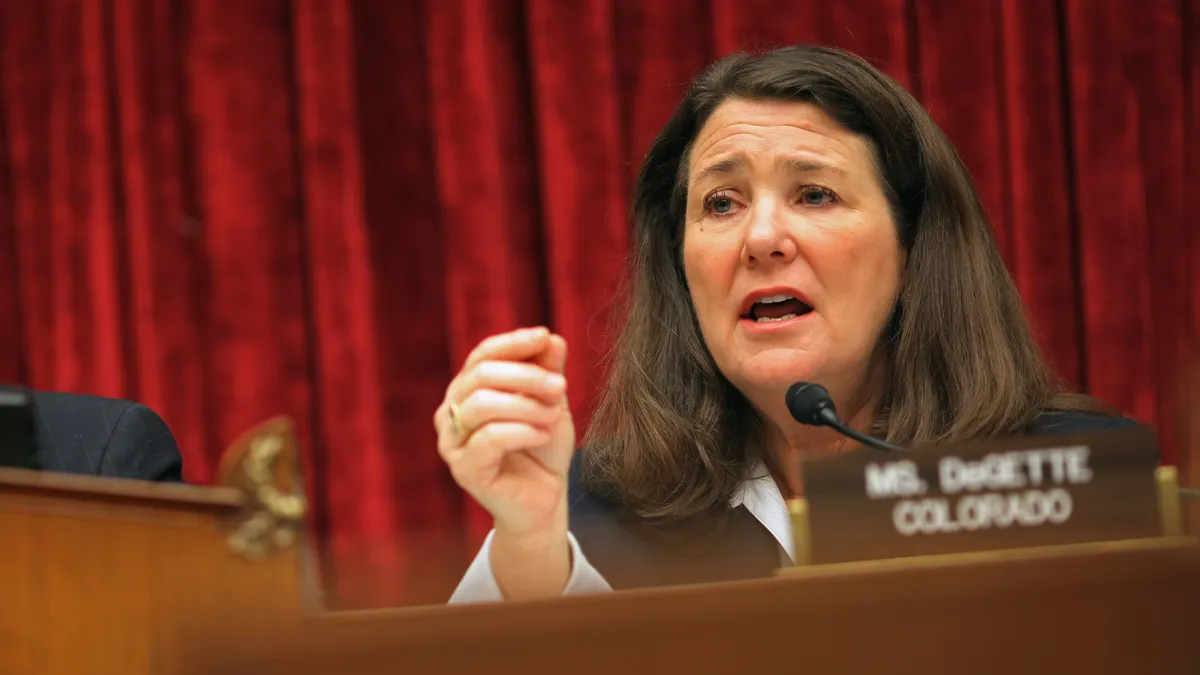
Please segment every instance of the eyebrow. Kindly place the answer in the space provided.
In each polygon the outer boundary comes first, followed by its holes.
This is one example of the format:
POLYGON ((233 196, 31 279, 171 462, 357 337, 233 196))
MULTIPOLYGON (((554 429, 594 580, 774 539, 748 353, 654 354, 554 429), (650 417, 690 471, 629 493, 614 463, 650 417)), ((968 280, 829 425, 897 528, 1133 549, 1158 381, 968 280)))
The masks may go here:
MULTIPOLYGON (((807 159, 793 158, 780 159, 777 166, 788 173, 815 173, 823 171, 832 171, 844 175, 848 172, 843 168, 830 163, 807 159)), ((692 182, 696 183, 710 176, 729 174, 743 167, 745 163, 741 157, 733 157, 718 162, 700 169, 692 182)))

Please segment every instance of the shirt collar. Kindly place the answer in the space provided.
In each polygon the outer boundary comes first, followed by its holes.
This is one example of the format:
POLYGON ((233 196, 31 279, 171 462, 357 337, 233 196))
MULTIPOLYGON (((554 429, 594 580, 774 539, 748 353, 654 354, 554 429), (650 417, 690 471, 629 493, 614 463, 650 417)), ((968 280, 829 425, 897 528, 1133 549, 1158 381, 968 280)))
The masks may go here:
POLYGON ((794 562, 795 554, 790 515, 785 499, 763 461, 759 459, 751 468, 746 479, 739 487, 732 497, 730 503, 730 507, 744 506, 772 535, 785 552, 790 560, 794 562))

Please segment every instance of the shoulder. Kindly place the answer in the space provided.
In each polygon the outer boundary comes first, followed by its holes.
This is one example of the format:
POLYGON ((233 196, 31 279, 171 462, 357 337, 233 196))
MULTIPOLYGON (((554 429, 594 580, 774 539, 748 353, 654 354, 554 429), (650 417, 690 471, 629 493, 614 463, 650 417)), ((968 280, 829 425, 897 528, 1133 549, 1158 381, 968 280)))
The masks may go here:
POLYGON ((181 459, 176 442, 165 421, 152 409, 134 401, 81 394, 39 391, 31 391, 31 398, 34 408, 39 457, 44 468, 75 473, 86 473, 124 478, 171 481, 181 480, 181 459))
POLYGON ((1123 417, 1106 415, 1098 413, 1070 411, 1044 411, 1027 427, 1026 432, 1031 435, 1041 435, 1084 432, 1133 427, 1139 425, 1136 421, 1123 417))
POLYGON ((623 510, 618 499, 609 490, 590 487, 584 479, 582 463, 578 452, 570 474, 569 507, 570 528, 586 558, 615 590, 733 580, 771 576, 780 563, 781 549, 771 532, 745 506, 683 522, 651 522, 623 510))
POLYGON ((160 431, 166 428, 166 424, 156 412, 144 405, 133 401, 82 394, 40 391, 30 391, 38 424, 56 432, 62 430, 103 442, 123 439, 111 437, 114 431, 122 428, 131 431, 160 431))
POLYGON ((594 490, 584 481, 583 456, 587 452, 587 448, 579 448, 572 459, 568 477, 568 504, 573 523, 577 520, 591 521, 598 518, 602 520, 616 520, 620 510, 615 500, 601 491, 594 490))
POLYGON ((124 412, 139 405, 131 401, 82 394, 42 391, 30 391, 30 397, 42 421, 56 423, 68 421, 73 424, 81 421, 89 423, 94 419, 100 424, 111 428, 124 412))
POLYGON ((588 560, 605 578, 614 589, 630 588, 646 585, 646 580, 654 577, 656 558, 651 547, 638 535, 636 527, 623 516, 618 502, 602 490, 593 489, 584 479, 583 455, 588 450, 584 448, 577 451, 572 461, 569 475, 568 500, 570 529, 588 560))

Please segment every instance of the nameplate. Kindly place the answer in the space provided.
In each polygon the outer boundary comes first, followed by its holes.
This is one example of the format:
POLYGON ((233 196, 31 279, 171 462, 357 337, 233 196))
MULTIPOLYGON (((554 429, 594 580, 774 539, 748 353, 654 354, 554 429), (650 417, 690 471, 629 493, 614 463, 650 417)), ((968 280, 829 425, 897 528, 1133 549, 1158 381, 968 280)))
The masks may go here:
POLYGON ((820 564, 1158 537, 1164 536, 1155 471, 1159 458, 1155 436, 1149 428, 1137 427, 1097 433, 1029 437, 918 447, 906 453, 885 453, 866 449, 841 457, 804 464, 808 563, 820 564))

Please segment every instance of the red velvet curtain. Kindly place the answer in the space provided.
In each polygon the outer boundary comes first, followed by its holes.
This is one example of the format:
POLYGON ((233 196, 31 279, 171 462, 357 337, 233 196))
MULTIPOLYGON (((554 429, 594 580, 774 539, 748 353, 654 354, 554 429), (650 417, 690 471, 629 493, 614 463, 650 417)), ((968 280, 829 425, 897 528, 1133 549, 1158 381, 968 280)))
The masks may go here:
POLYGON ((159 410, 179 437, 191 481, 210 482, 219 451, 242 431, 272 414, 297 420, 331 596, 344 607, 443 600, 488 522, 450 482, 435 452, 431 415, 456 365, 481 337, 521 325, 548 323, 569 338, 572 400, 582 421, 597 385, 594 367, 609 341, 608 311, 627 245, 626 194, 640 156, 697 68, 733 50, 800 42, 832 43, 869 56, 918 95, 956 143, 977 179, 1004 253, 1054 365, 1067 379, 1161 429, 1168 461, 1183 460, 1175 389, 1180 352, 1200 335, 1200 236, 1197 232, 1200 0, 574 0, 0 0, 0 381, 138 399, 159 410))

